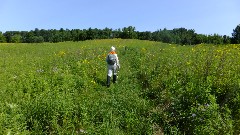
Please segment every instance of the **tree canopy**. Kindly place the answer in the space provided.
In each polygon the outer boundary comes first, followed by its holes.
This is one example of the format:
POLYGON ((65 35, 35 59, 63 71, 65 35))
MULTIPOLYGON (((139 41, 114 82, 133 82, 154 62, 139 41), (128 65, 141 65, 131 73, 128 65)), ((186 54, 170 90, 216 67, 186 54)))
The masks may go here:
POLYGON ((234 29, 232 34, 233 38, 233 43, 240 44, 240 24, 238 25, 237 25, 235 29, 234 29))
POLYGON ((226 44, 233 43, 240 44, 240 24, 234 29, 231 37, 224 35, 223 36, 216 34, 211 35, 197 34, 194 29, 179 28, 175 28, 171 30, 166 29, 166 28, 158 30, 153 32, 147 31, 142 32, 136 31, 136 28, 132 26, 125 27, 121 29, 114 30, 110 28, 99 29, 95 28, 81 29, 70 29, 72 30, 60 28, 59 30, 55 29, 50 29, 48 30, 35 28, 34 30, 28 31, 7 31, 4 33, 0 32, 0 43, 6 42, 11 43, 34 43, 51 42, 55 43, 57 42, 74 41, 74 42, 87 40, 102 39, 118 38, 127 39, 132 39, 149 40, 162 42, 167 43, 171 43, 183 45, 192 45, 204 43, 211 44, 226 44))

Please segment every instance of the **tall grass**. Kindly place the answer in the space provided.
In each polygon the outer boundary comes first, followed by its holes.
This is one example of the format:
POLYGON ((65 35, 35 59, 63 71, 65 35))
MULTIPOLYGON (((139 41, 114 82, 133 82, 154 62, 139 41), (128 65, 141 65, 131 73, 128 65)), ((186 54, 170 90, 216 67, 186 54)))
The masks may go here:
POLYGON ((216 46, 212 45, 180 46, 147 41, 133 40, 111 39, 113 40, 96 40, 80 42, 74 42, 31 44, 0 44, 0 92, 1 96, 0 101, 0 134, 120 134, 240 134, 240 114, 239 109, 240 105, 239 90, 240 78, 239 45, 234 45, 216 46), (110 88, 105 87, 106 75, 106 64, 105 59, 111 45, 116 46, 121 65, 121 68, 118 75, 118 84, 111 84, 110 88))

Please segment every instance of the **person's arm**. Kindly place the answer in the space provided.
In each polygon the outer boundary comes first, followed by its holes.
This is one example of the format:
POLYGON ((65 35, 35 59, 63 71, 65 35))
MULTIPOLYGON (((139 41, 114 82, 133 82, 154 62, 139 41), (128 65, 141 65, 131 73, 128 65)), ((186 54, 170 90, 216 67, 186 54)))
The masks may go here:
POLYGON ((117 63, 116 63, 118 67, 118 69, 120 69, 120 65, 119 60, 117 54, 116 55, 116 59, 117 63))

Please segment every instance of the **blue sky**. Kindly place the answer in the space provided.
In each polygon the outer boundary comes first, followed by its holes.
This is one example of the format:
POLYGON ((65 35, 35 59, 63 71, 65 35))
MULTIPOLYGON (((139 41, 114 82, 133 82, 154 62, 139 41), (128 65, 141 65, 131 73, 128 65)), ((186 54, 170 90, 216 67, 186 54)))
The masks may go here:
POLYGON ((240 0, 0 0, 0 30, 2 32, 15 30, 19 31, 24 30, 34 30, 35 28, 44 29, 58 29, 62 28, 75 29, 80 29, 97 28, 102 29, 106 27, 116 29, 134 25, 137 31, 154 31, 165 28, 170 29, 183 27, 189 29, 194 29, 197 34, 212 34, 216 33, 222 35, 227 35, 231 36, 233 30, 240 22, 240 0))

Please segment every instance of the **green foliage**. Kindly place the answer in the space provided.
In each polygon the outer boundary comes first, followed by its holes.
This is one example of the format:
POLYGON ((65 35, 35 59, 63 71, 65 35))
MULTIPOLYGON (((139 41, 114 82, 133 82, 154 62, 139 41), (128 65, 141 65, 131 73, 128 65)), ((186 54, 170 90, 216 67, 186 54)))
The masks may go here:
MULTIPOLYGON (((239 60, 240 54, 238 45, 227 45, 223 46, 209 45, 181 46, 141 40, 117 39, 105 40, 89 40, 81 42, 48 43, 34 44, 1 44, 0 49, 0 79, 0 95, 4 98, 0 98, 0 134, 120 134, 236 134, 240 134, 240 129, 238 125, 240 124, 240 99, 239 60), (116 46, 117 51, 121 64, 121 70, 118 74, 118 84, 111 84, 110 88, 105 87, 106 77, 106 64, 105 59, 109 49, 112 45, 116 46)), ((37 34, 42 30, 36 30, 37 34)))
POLYGON ((235 29, 234 29, 232 34, 234 42, 234 43, 239 44, 240 42, 240 24, 238 25, 237 25, 235 29))
POLYGON ((150 31, 147 31, 143 32, 139 32, 138 35, 138 39, 143 40, 152 40, 152 33, 150 31))
POLYGON ((15 42, 32 43, 37 43, 48 42, 55 43, 69 41, 81 41, 99 39, 111 39, 115 38, 128 39, 135 39, 155 41, 166 43, 185 45, 194 45, 206 43, 207 44, 213 44, 217 45, 221 44, 238 43, 239 34, 239 25, 234 29, 231 37, 224 35, 222 36, 217 34, 209 35, 197 34, 194 29, 179 28, 175 28, 171 30, 167 30, 165 27, 162 31, 161 29, 153 32, 147 31, 144 32, 136 31, 136 28, 132 26, 127 26, 129 27, 125 27, 114 30, 110 28, 99 29, 95 28, 82 29, 72 29, 72 30, 60 28, 59 30, 53 29, 46 30, 42 29, 35 28, 35 30, 27 31, 8 31, 4 33, 2 38, 0 34, 0 42, 17 43, 15 42), (19 39, 20 36, 20 41, 19 39))
POLYGON ((209 34, 208 39, 210 42, 208 42, 216 45, 219 44, 223 44, 223 40, 222 36, 221 36, 217 34, 213 34, 215 35, 210 35, 209 34))
POLYGON ((11 43, 21 43, 21 37, 22 39, 21 35, 16 34, 18 35, 13 35, 10 40, 11 43))
POLYGON ((0 30, 0 43, 5 43, 6 41, 5 37, 0 30))
POLYGON ((137 33, 135 31, 135 27, 129 26, 130 27, 125 27, 122 29, 121 38, 124 39, 136 39, 137 37, 137 33))

